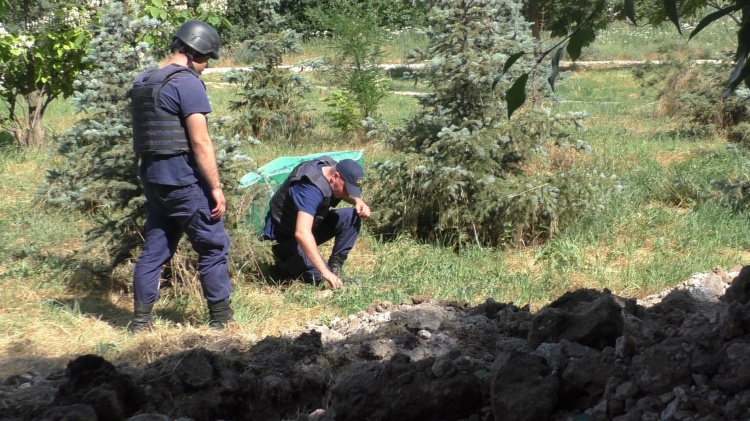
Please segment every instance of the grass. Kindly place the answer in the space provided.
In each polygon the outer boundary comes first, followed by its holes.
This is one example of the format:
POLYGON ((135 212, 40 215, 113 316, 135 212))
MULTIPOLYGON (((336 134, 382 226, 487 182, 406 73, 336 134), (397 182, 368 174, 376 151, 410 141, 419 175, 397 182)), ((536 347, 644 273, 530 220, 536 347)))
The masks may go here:
POLYGON ((672 23, 667 22, 654 27, 648 26, 637 27, 623 22, 615 23, 606 30, 598 34, 595 42, 583 50, 579 60, 660 60, 670 53, 685 58, 690 57, 696 59, 719 59, 726 58, 727 53, 732 54, 734 49, 728 47, 736 45, 736 35, 737 25, 731 20, 727 18, 717 21, 704 29, 693 38, 688 41, 688 37, 697 24, 683 22, 681 30, 684 35, 680 35, 672 23))
MULTIPOLYGON (((65 364, 72 356, 93 352, 116 362, 148 363, 172 352, 197 346, 242 348, 267 335, 282 335, 314 321, 326 322, 362 310, 375 301, 408 302, 413 295, 428 295, 438 299, 483 303, 488 297, 538 309, 565 292, 579 288, 609 289, 626 297, 644 296, 677 284, 694 273, 743 263, 748 257, 750 230, 747 217, 715 202, 691 202, 691 190, 705 185, 712 179, 747 175, 748 160, 720 139, 694 139, 680 135, 678 123, 662 115, 652 93, 644 92, 628 69, 611 70, 575 70, 557 89, 561 101, 554 112, 588 111, 588 128, 577 135, 594 147, 591 155, 577 165, 590 165, 607 175, 615 175, 623 188, 601 212, 575 222, 544 245, 501 250, 470 246, 456 251, 402 237, 388 242, 375 238, 366 228, 345 269, 364 281, 332 293, 297 283, 278 285, 244 270, 255 262, 233 260, 234 304, 237 325, 221 333, 204 328, 205 306, 197 293, 187 294, 165 289, 156 307, 156 330, 136 337, 125 330, 131 314, 132 296, 110 286, 110 280, 97 278, 77 263, 76 254, 84 244, 84 233, 91 223, 87 215, 67 213, 37 199, 45 170, 58 164, 53 146, 47 151, 21 151, 8 144, 0 152, 0 204, 6 211, 0 218, 0 332, 0 378, 30 370, 48 370, 65 364)), ((347 139, 320 127, 312 144, 304 139, 263 143, 247 149, 258 166, 280 155, 304 154, 329 149, 364 148, 368 164, 388 157, 389 151, 380 144, 364 139, 347 139)), ((387 97, 379 110, 390 125, 397 126, 417 110, 414 96, 393 94, 387 97)), ((224 115, 234 91, 212 77, 206 77, 216 117, 224 115)), ((62 130, 74 123, 69 104, 57 100, 50 108, 47 121, 51 130, 62 130)), ((233 238, 233 251, 257 248, 259 256, 266 245, 256 245, 244 237, 233 238)), ((601 45, 588 48, 586 57, 623 58, 601 45)), ((318 98, 326 92, 319 86, 306 98, 314 114, 321 114, 318 98)), ((424 87, 398 82, 393 89, 425 92, 424 87)), ((132 275, 132 265, 120 267, 114 276, 126 280, 132 275)), ((612 32, 601 39, 635 36, 612 32)), ((405 41, 392 51, 404 51, 410 42, 405 41)), ((640 59, 651 53, 638 52, 640 59)))
MULTIPOLYGON (((423 32, 415 29, 399 31, 390 33, 386 42, 382 50, 383 63, 402 64, 407 63, 407 57, 410 52, 416 49, 425 47, 427 44, 427 38, 423 32)), ((336 53, 330 47, 331 45, 327 38, 311 38, 305 43, 303 53, 287 55, 284 59, 284 64, 290 65, 294 65, 304 60, 329 57, 336 53)))

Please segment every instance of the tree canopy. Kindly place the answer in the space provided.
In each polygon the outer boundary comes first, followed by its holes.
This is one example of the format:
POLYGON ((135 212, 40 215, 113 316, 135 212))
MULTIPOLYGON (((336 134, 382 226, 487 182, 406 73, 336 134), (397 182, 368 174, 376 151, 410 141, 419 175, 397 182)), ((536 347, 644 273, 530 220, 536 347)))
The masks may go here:
POLYGON ((58 97, 66 98, 72 95, 75 76, 89 66, 84 60, 89 36, 87 27, 93 12, 85 5, 59 0, 36 1, 32 0, 7 0, 0 3, 4 6, 0 11, 0 98, 7 111, 0 119, 0 128, 12 134, 18 144, 24 146, 34 146, 42 144, 45 138, 42 122, 44 114, 49 104, 58 97))
MULTIPOLYGON (((579 58, 582 48, 595 40, 597 30, 605 27, 616 19, 626 19, 635 26, 644 21, 649 24, 658 24, 668 20, 674 24, 678 32, 682 35, 681 17, 685 19, 705 15, 690 33, 688 40, 719 19, 730 15, 738 24, 738 38, 735 56, 735 67, 729 76, 724 97, 729 96, 743 82, 750 87, 750 65, 747 60, 750 55, 750 0, 711 1, 701 0, 664 0, 660 2, 645 0, 590 0, 570 3, 552 0, 529 0, 526 4, 526 15, 533 24, 537 31, 548 30, 552 36, 561 37, 553 46, 537 55, 538 65, 550 55, 552 67, 549 82, 553 89, 558 70, 559 62, 564 51, 573 62, 579 58), (571 13, 571 6, 576 12, 571 13)), ((507 90, 506 97, 509 117, 525 103, 526 87, 529 73, 524 73, 516 79, 515 83, 507 90)), ((533 52, 521 50, 512 56, 504 65, 497 80, 512 66, 519 57, 533 52)))

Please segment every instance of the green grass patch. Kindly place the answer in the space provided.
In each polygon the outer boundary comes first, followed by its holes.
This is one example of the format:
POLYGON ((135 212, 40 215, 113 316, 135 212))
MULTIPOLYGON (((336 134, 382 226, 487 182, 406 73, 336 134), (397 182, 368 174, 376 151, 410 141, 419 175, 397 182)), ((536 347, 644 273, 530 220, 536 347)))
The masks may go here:
POLYGON ((694 38, 688 41, 687 35, 694 29, 695 25, 684 23, 682 30, 684 37, 679 34, 673 24, 668 22, 654 27, 650 26, 635 26, 622 22, 615 23, 606 30, 598 34, 595 42, 582 50, 579 60, 661 60, 671 54, 698 59, 717 59, 724 58, 734 50, 732 46, 736 45, 737 24, 727 17, 715 22, 704 29, 694 38))

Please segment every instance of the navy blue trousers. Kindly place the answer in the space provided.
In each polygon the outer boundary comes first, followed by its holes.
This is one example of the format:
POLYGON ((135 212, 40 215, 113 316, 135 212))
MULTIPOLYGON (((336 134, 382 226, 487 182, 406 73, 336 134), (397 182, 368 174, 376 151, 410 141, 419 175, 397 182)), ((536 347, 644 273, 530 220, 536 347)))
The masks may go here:
MULTIPOLYGON (((347 257, 349 253, 354 246, 359 235, 361 224, 361 219, 355 212, 353 207, 331 210, 321 222, 313 227, 313 234, 318 245, 327 242, 334 237, 334 243, 331 255, 347 257)), ((277 239, 277 243, 271 248, 276 259, 283 263, 289 273, 293 277, 304 275, 305 279, 321 280, 322 276, 320 272, 304 254, 301 247, 294 238, 277 239)))
POLYGON ((227 270, 228 256, 230 241, 224 227, 223 220, 212 220, 208 194, 197 184, 186 186, 171 186, 151 184, 144 184, 147 217, 144 229, 144 245, 135 267, 133 284, 135 301, 149 304, 155 302, 159 295, 159 282, 163 265, 172 258, 176 251, 181 238, 184 233, 199 256, 199 277, 205 299, 212 304, 228 298, 231 292, 231 285, 227 270))

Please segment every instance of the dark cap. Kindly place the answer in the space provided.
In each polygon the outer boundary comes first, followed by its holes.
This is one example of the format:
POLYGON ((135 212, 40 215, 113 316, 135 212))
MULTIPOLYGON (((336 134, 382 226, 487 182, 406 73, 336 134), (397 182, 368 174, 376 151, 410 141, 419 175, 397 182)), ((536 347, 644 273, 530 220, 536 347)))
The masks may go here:
POLYGON ((336 165, 336 170, 346 182, 346 187, 348 194, 352 197, 361 198, 361 186, 364 181, 364 171, 361 165, 357 161, 350 159, 346 159, 339 161, 336 165))

